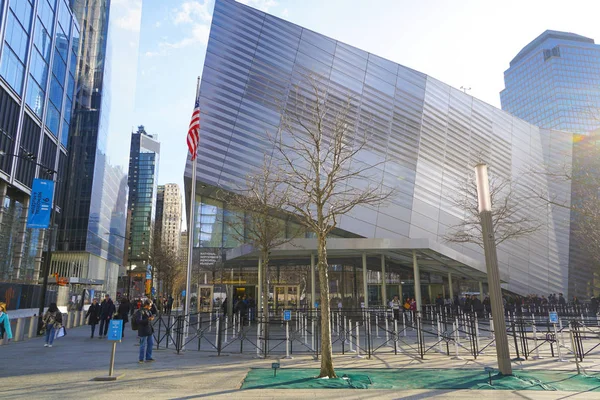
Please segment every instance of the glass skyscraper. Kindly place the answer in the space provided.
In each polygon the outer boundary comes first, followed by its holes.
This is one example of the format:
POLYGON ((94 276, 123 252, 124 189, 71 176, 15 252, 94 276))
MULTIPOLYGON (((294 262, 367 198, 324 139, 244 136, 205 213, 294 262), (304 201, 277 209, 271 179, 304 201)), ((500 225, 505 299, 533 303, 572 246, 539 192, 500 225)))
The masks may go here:
MULTIPOLYGON (((356 118, 348 122, 369 121, 372 137, 364 151, 357 155, 353 162, 376 165, 373 180, 395 190, 394 197, 380 207, 358 207, 340 219, 335 235, 341 241, 365 237, 381 243, 413 243, 417 261, 431 269, 420 279, 429 283, 431 292, 448 294, 449 276, 458 260, 463 260, 467 271, 453 284, 466 289, 466 282, 477 280, 478 266, 484 265, 483 250, 474 243, 456 244, 446 242, 444 238, 449 228, 463 219, 466 211, 455 206, 450 200, 473 173, 473 164, 483 158, 497 176, 519 182, 518 190, 527 198, 523 211, 543 227, 527 237, 502 243, 498 248, 500 269, 506 282, 505 288, 519 294, 561 292, 568 286, 569 240, 569 212, 564 208, 539 204, 532 196, 525 196, 527 188, 535 187, 569 201, 570 186, 568 182, 550 183, 544 174, 526 174, 532 164, 538 166, 572 158, 572 134, 540 128, 487 104, 424 74, 231 0, 216 0, 200 89, 201 129, 196 182, 191 182, 192 162, 188 160, 184 177, 188 196, 192 183, 197 187, 195 222, 192 229, 194 247, 203 252, 235 248, 226 255, 226 281, 256 285, 257 256, 253 263, 242 257, 244 249, 230 227, 236 222, 236 210, 213 194, 220 189, 234 191, 244 186, 247 173, 260 170, 264 154, 273 151, 266 132, 276 133, 280 126, 282 112, 292 111, 296 85, 300 85, 301 93, 307 92, 306 76, 316 74, 322 78, 330 104, 344 104, 344 99, 352 98, 351 107, 356 118)), ((352 292, 355 299, 367 295, 362 288, 367 287, 370 304, 382 301, 378 291, 383 278, 387 281, 389 296, 408 289, 412 281, 413 257, 400 254, 395 258, 391 249, 386 257, 387 269, 383 277, 378 252, 365 250, 369 271, 364 275, 355 273, 360 256, 338 257, 331 265, 332 296, 338 296, 336 287, 352 292)), ((304 271, 283 277, 284 271, 310 263, 309 253, 281 263, 273 256, 271 281, 276 285, 298 285, 300 292, 310 279, 304 271)), ((294 286, 278 286, 276 299, 294 297, 294 286)), ((361 187, 360 181, 347 184, 361 187)))
MULTIPOLYGON (((510 67, 505 73, 505 88, 501 93, 502 109, 540 127, 558 129, 584 135, 588 135, 600 126, 600 45, 595 44, 593 39, 572 33, 547 30, 522 49, 510 63, 510 67)), ((600 278, 594 272, 599 261, 590 253, 588 244, 581 235, 580 223, 586 219, 572 210, 571 217, 571 227, 569 281, 569 293, 587 299, 592 295, 600 295, 600 278)), ((593 176, 598 172, 593 160, 600 157, 600 152, 596 142, 597 133, 594 137, 575 136, 573 151, 574 176, 588 175, 593 176)), ((573 186, 571 197, 575 199, 582 194, 580 181, 573 186)), ((555 173, 567 176, 566 172, 556 168, 555 164, 555 173)))
POLYGON ((67 147, 75 90, 76 73, 80 40, 80 24, 73 14, 68 0, 0 0, 0 280, 27 283, 38 283, 44 244, 44 230, 25 229, 31 187, 34 178, 55 179, 57 183, 55 190, 55 224, 60 224, 64 215, 64 188, 66 180, 67 158, 67 147))
POLYGON ((144 293, 143 283, 146 279, 146 268, 150 264, 155 222, 158 187, 158 169, 160 153, 160 144, 155 136, 146 132, 144 126, 139 126, 137 132, 132 133, 131 140, 130 158, 128 180, 129 190, 128 209, 131 214, 129 224, 129 261, 131 268, 133 287, 133 293, 139 295, 144 293))
POLYGON ((524 120, 540 127, 584 134, 600 127, 600 45, 595 44, 593 39, 572 33, 547 30, 526 46, 514 57, 504 74, 505 88, 500 94, 502 109, 524 120))

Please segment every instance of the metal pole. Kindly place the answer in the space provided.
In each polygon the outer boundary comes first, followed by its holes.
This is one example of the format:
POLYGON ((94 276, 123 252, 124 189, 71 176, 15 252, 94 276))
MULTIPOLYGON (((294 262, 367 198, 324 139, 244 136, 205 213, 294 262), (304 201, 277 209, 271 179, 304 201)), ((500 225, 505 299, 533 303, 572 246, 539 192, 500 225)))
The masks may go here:
POLYGON ((107 376, 112 377, 113 375, 114 369, 114 365, 116 349, 117 342, 115 341, 113 341, 109 369, 109 375, 107 376))
POLYGON ((364 304, 364 309, 368 309, 369 306, 368 301, 368 292, 367 271, 367 260, 366 253, 362 253, 362 268, 363 282, 364 304))
MULTIPOLYGON (((190 315, 191 284, 192 258, 193 251, 194 231, 194 212, 195 204, 196 178, 197 154, 192 155, 193 160, 192 169, 190 203, 189 221, 188 228, 188 261, 186 279, 186 288, 184 322, 184 344, 187 340, 189 327, 189 318, 185 318, 185 313, 190 315)), ((199 94, 200 82, 200 76, 197 79, 197 87, 195 100, 197 103, 199 94)))
MULTIPOLYGON (((45 302, 47 291, 48 281, 48 277, 51 265, 52 251, 52 247, 54 240, 55 206, 55 189, 52 198, 52 206, 50 212, 50 223, 49 227, 45 232, 49 233, 48 242, 48 248, 46 253, 46 257, 44 261, 43 272, 43 281, 38 314, 38 321, 37 332, 40 336, 43 323, 42 318, 45 306, 45 302)), ((55 180, 54 180, 56 173, 53 173, 53 184, 55 184, 55 180)))
POLYGON ((311 309, 315 309, 315 304, 316 300, 315 298, 316 294, 315 281, 315 259, 314 254, 311 254, 310 263, 311 261, 311 309))
POLYGON ((512 369, 505 323, 499 272, 491 210, 491 199, 489 189, 489 181, 487 171, 487 165, 483 164, 479 164, 475 167, 479 210, 483 236, 484 248, 488 278, 488 287, 494 323, 497 356, 499 371, 504 375, 512 375, 512 369))

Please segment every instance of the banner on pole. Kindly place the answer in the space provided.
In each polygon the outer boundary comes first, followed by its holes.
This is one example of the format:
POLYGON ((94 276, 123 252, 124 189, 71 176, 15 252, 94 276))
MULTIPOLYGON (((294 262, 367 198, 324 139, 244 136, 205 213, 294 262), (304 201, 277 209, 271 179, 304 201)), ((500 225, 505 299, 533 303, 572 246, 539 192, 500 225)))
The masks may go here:
POLYGON ((52 208, 54 191, 54 182, 51 180, 39 179, 35 178, 33 182, 29 207, 27 223, 27 228, 48 229, 49 225, 52 208))

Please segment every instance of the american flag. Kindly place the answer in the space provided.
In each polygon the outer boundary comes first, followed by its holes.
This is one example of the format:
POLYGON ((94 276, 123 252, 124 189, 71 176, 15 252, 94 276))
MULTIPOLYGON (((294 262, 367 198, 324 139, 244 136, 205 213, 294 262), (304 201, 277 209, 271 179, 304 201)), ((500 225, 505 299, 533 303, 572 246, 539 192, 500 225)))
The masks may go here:
POLYGON ((194 160, 196 158, 197 148, 199 141, 200 119, 200 113, 199 102, 200 101, 196 100, 194 109, 189 127, 187 138, 187 143, 189 150, 191 154, 191 160, 194 160))

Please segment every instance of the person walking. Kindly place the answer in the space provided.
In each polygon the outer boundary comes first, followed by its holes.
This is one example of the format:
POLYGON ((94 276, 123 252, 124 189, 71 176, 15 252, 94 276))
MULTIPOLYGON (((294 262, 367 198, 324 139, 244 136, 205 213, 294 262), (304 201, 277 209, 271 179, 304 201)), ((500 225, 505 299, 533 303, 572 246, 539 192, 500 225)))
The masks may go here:
POLYGON ((53 347, 53 343, 55 336, 56 331, 62 326, 62 313, 58 309, 56 303, 51 303, 47 311, 44 315, 42 319, 44 326, 46 330, 45 342, 44 347, 53 347))
POLYGON ((12 340, 13 337, 9 317, 6 311, 6 305, 4 302, 0 302, 0 340, 4 340, 5 335, 8 341, 12 340))
POLYGON ((392 300, 389 304, 393 311, 393 316, 394 320, 399 320, 400 318, 400 311, 401 303, 398 295, 394 295, 393 299, 392 300))
POLYGON ((139 363, 144 363, 144 356, 146 362, 153 362, 152 354, 153 346, 153 328, 152 323, 154 316, 151 311, 151 300, 145 300, 143 308, 136 312, 135 316, 138 328, 138 335, 140 342, 139 359, 139 363))
POLYGON ((91 329, 91 334, 90 338, 93 338, 95 333, 96 325, 98 324, 100 317, 100 305, 98 304, 98 300, 94 298, 91 305, 86 313, 86 318, 88 318, 88 325, 90 325, 91 329))
POLYGON ((129 323, 129 318, 128 316, 130 311, 131 305, 127 297, 123 297, 120 303, 117 312, 119 320, 120 318, 123 322, 122 337, 124 337, 125 327, 127 323, 128 321, 129 323))
POLYGON ((116 311, 116 308, 112 300, 108 294, 106 294, 105 297, 100 306, 100 317, 99 338, 106 337, 110 323, 110 321, 113 317, 116 311))

